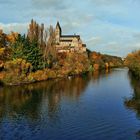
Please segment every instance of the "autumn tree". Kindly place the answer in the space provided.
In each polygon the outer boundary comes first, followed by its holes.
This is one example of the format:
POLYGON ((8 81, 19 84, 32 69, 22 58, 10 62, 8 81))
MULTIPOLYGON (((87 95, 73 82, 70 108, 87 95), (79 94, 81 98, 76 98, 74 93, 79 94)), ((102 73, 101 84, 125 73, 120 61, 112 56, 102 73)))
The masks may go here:
POLYGON ((57 53, 55 43, 55 31, 51 25, 48 30, 49 31, 45 31, 44 34, 44 46, 43 55, 45 61, 46 59, 49 65, 57 60, 57 53))
POLYGON ((51 25, 46 31, 44 28, 44 24, 39 25, 36 21, 32 20, 31 21, 28 31, 27 36, 25 35, 18 35, 18 37, 14 36, 16 35, 14 33, 10 35, 9 36, 10 39, 13 40, 12 49, 13 54, 12 57, 15 58, 20 58, 24 59, 32 64, 33 68, 34 71, 48 67, 50 67, 50 69, 57 60, 57 55, 55 43, 55 31, 51 25), (15 38, 13 37, 17 37, 15 43, 14 40, 15 38))
POLYGON ((45 30, 44 29, 44 24, 39 25, 37 22, 32 19, 30 24, 29 25, 28 33, 27 36, 31 42, 34 41, 36 41, 38 43, 39 47, 42 47, 44 45, 43 40, 43 35, 45 30))
POLYGON ((15 32, 11 32, 11 33, 7 35, 7 39, 9 44, 10 45, 16 42, 16 41, 18 37, 19 33, 15 32))
POLYGON ((7 37, 8 36, 4 33, 2 32, 4 31, 0 30, 0 48, 6 47, 8 42, 7 37))
POLYGON ((37 44, 36 40, 34 40, 31 42, 28 37, 24 36, 26 35, 21 36, 23 35, 19 35, 17 40, 12 46, 12 58, 15 59, 20 58, 24 59, 28 62, 32 64, 33 68, 33 71, 40 70, 38 69, 42 69, 44 68, 44 64, 46 66, 44 63, 45 63, 43 60, 43 56, 42 52, 38 46, 38 42, 37 44))
POLYGON ((47 30, 44 28, 44 24, 39 25, 36 21, 32 20, 31 21, 31 22, 29 26, 27 37, 29 38, 30 42, 35 41, 37 42, 39 48, 41 49, 43 56, 44 61, 45 61, 49 64, 47 65, 52 65, 52 63, 53 63, 57 60, 57 56, 55 44, 55 31, 51 25, 47 30))
POLYGON ((136 51, 129 54, 127 56, 125 59, 125 64, 129 69, 135 76, 135 77, 140 79, 140 50, 138 51, 136 51))
POLYGON ((0 29, 0 60, 6 61, 8 59, 9 61, 11 53, 10 42, 7 34, 3 33, 2 29, 1 31, 0 29))

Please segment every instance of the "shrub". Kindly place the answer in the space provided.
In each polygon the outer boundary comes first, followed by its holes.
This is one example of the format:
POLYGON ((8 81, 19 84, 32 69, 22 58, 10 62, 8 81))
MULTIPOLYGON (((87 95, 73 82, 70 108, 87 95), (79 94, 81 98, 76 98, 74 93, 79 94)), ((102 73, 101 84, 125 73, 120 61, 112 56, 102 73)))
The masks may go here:
POLYGON ((28 74, 32 71, 32 65, 25 60, 23 59, 15 59, 10 61, 9 61, 5 63, 4 67, 5 71, 5 74, 3 80, 4 83, 12 83, 10 84, 20 83, 22 80, 22 82, 26 82, 27 79, 26 78, 28 74))
POLYGON ((28 78, 29 81, 41 81, 49 79, 48 78, 47 74, 45 70, 39 70, 33 73, 30 73, 27 78, 28 78))
POLYGON ((125 65, 128 66, 128 67, 132 73, 137 77, 135 78, 140 78, 140 51, 135 51, 137 52, 132 52, 130 55, 129 53, 125 59, 125 65))

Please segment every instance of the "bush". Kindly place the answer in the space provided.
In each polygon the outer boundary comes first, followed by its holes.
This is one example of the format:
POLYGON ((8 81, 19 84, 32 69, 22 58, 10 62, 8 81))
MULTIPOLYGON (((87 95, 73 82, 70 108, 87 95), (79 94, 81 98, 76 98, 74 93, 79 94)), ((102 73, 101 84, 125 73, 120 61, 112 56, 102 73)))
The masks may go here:
POLYGON ((33 73, 30 73, 27 78, 28 78, 29 81, 41 81, 49 79, 48 78, 47 74, 45 70, 39 70, 33 73))
POLYGON ((137 52, 131 52, 133 53, 129 54, 128 55, 125 59, 125 65, 128 66, 128 67, 132 73, 137 77, 135 78, 140 78, 140 51, 135 51, 137 52))
POLYGON ((25 60, 23 59, 16 59, 6 62, 4 66, 5 72, 3 80, 4 83, 12 83, 10 84, 20 83, 22 80, 22 82, 26 82, 27 78, 26 80, 28 74, 32 71, 32 65, 25 60))

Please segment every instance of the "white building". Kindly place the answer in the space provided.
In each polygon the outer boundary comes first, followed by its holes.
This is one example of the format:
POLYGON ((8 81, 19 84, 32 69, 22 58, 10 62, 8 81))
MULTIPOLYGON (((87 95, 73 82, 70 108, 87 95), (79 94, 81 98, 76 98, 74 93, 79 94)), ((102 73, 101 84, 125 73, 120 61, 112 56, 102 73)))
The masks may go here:
POLYGON ((83 44, 82 40, 81 40, 79 35, 62 35, 62 32, 59 22, 57 22, 55 32, 56 48, 58 51, 59 52, 75 52, 82 53, 86 52, 86 46, 87 45, 83 44))

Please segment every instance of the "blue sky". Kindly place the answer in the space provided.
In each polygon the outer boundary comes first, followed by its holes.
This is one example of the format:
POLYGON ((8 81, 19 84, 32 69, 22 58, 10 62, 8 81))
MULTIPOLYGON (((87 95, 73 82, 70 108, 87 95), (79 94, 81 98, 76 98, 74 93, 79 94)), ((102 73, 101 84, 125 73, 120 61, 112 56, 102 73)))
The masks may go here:
POLYGON ((72 34, 76 33, 81 35, 82 39, 87 45, 89 49, 108 54, 122 56, 126 56, 129 52, 140 49, 140 20, 139 16, 140 12, 140 0, 26 0, 22 1, 16 0, 0 0, 0 27, 7 33, 11 31, 11 30, 16 31, 23 33, 26 33, 27 29, 29 23, 32 18, 36 20, 36 21, 40 23, 44 22, 47 27, 51 24, 55 27, 56 22, 60 21, 64 34, 72 34))

